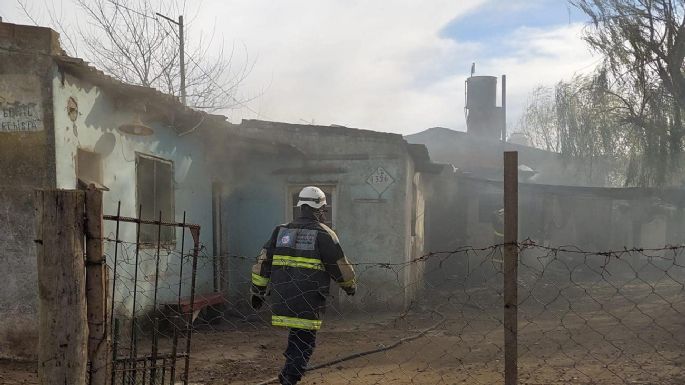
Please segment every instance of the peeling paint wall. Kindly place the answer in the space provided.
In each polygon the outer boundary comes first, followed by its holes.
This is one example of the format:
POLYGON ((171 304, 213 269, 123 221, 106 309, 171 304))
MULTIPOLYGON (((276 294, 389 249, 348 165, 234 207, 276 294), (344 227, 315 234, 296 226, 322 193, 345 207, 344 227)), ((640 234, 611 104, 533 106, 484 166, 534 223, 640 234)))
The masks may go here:
POLYGON ((56 47, 56 36, 48 29, 19 26, 0 22, 0 281, 0 354, 0 358, 28 358, 34 356, 37 339, 37 281, 34 222, 33 191, 38 188, 51 188, 55 186, 52 116, 50 85, 52 65, 50 58, 45 55, 56 47), (26 48, 31 48, 31 53, 22 52, 26 48))
MULTIPOLYGON (((274 226, 287 221, 286 210, 290 210, 287 191, 288 186, 313 185, 331 185, 335 187, 334 201, 334 225, 344 251, 353 262, 401 264, 412 259, 414 253, 423 250, 422 237, 418 237, 412 242, 411 225, 414 176, 413 163, 400 136, 362 132, 352 129, 303 126, 300 130, 295 124, 286 130, 279 127, 264 129, 245 122, 236 130, 239 134, 293 146, 289 157, 278 155, 248 157, 249 173, 245 175, 235 175, 218 169, 217 177, 224 182, 224 198, 227 205, 223 223, 228 223, 228 248, 231 255, 254 257, 269 237, 274 226), (367 181, 381 166, 395 181, 380 194, 367 181)), ((359 305, 377 309, 387 309, 389 305, 405 306, 405 294, 414 294, 413 290, 405 291, 409 276, 400 268, 396 271, 366 265, 357 267, 360 283, 359 294, 351 299, 359 305)), ((245 298, 249 288, 251 259, 233 262, 229 277, 231 298, 235 301, 245 298)), ((335 297, 339 297, 339 292, 333 291, 335 297)))
MULTIPOLYGON (((155 130, 152 136, 135 136, 122 133, 117 129, 120 125, 131 123, 136 116, 135 108, 144 108, 144 101, 114 99, 110 93, 85 81, 76 78, 68 73, 58 72, 53 78, 56 142, 56 176, 58 188, 73 189, 77 183, 77 151, 81 149, 99 154, 102 162, 102 183, 110 189, 104 193, 104 209, 106 214, 116 214, 118 202, 121 201, 121 216, 136 217, 139 203, 136 186, 136 154, 150 155, 173 162, 173 173, 175 221, 182 222, 183 212, 187 212, 186 222, 201 225, 201 243, 211 249, 212 229, 211 184, 203 143, 193 134, 179 137, 173 128, 164 126, 154 119, 147 119, 145 113, 139 114, 143 122, 155 130), (73 110, 73 100, 77 105, 77 114, 73 110)), ((177 297, 178 276, 171 272, 177 271, 178 257, 181 241, 178 229, 174 255, 162 251, 161 262, 160 284, 159 302, 169 301, 177 297)), ((150 305, 154 281, 154 248, 142 249, 141 263, 139 271, 139 284, 138 311, 150 305)), ((116 296, 125 302, 117 311, 131 311, 133 262, 131 253, 121 252, 116 296)), ((197 287, 198 295, 213 291, 213 266, 210 259, 204 258, 199 264, 197 287)), ((124 224, 120 230, 122 240, 135 241, 136 225, 124 224)), ((189 265, 185 267, 184 295, 189 295, 189 265)), ((113 237, 115 229, 114 222, 105 221, 105 233, 113 237)), ((113 261, 113 245, 110 241, 106 250, 109 266, 113 261)), ((186 252, 193 246, 186 230, 186 252)))

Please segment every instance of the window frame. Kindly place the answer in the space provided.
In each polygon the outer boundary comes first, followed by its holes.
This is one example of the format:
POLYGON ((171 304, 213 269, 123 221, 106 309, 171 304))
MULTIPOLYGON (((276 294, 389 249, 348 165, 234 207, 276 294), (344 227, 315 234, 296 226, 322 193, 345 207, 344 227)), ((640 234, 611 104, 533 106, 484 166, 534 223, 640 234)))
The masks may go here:
MULTIPOLYGON (((151 154, 136 151, 135 154, 135 187, 136 200, 135 215, 139 215, 139 209, 142 205, 139 184, 140 158, 167 164, 169 165, 170 173, 170 200, 172 215, 171 220, 172 222, 176 220, 176 193, 174 161, 151 154)), ((169 248, 174 248, 177 242, 176 237, 177 237, 175 229, 171 231, 169 239, 162 239, 159 243, 162 247, 169 248)), ((140 247, 156 247, 157 243, 153 241, 151 242, 140 240, 140 247)), ((143 218, 143 219, 156 221, 160 219, 157 214, 152 218, 143 218)), ((154 193, 155 205, 156 205, 157 196, 154 193)), ((155 182, 156 184, 156 179, 153 175, 155 182)))

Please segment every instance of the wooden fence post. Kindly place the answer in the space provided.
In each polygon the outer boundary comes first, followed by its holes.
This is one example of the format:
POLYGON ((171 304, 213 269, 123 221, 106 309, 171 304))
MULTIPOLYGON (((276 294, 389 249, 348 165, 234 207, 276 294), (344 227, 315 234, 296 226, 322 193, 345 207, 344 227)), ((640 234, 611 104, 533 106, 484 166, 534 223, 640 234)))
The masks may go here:
POLYGON ((517 306, 518 302, 517 287, 518 253, 518 152, 504 152, 504 264, 503 268, 504 278, 504 327, 505 359, 505 385, 517 385, 517 380, 517 306))
POLYGON ((89 334, 88 339, 88 358, 91 364, 90 371, 90 385, 109 385, 110 380, 111 360, 110 339, 108 331, 107 288, 108 287, 106 266, 103 248, 103 192, 90 185, 86 191, 85 207, 86 259, 86 288, 87 314, 89 334))
POLYGON ((39 319, 38 376, 40 385, 85 385, 87 365, 87 337, 88 329, 86 313, 84 249, 84 206, 85 194, 81 191, 51 190, 37 190, 34 195, 36 227, 36 240, 39 300, 39 319))

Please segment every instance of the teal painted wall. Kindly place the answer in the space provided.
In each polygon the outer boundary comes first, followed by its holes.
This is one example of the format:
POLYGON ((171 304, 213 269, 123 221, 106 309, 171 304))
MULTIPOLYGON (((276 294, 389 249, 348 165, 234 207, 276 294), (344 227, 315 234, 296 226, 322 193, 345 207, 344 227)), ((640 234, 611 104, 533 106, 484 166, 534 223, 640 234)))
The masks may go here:
MULTIPOLYGON (((128 105, 112 98, 109 94, 98 87, 55 69, 53 80, 57 188, 75 189, 77 181, 77 152, 79 148, 100 154, 102 161, 102 183, 110 189, 104 193, 104 209, 106 214, 116 214, 118 202, 121 202, 121 216, 136 217, 139 204, 136 187, 136 153, 155 156, 173 162, 173 174, 175 209, 175 221, 182 221, 183 211, 187 212, 186 222, 199 224, 201 228, 201 242, 206 248, 205 257, 200 259, 197 277, 197 294, 207 293, 213 290, 213 265, 210 258, 212 233, 211 181, 202 141, 192 134, 180 138, 173 128, 162 126, 158 121, 146 119, 145 114, 140 115, 144 122, 155 130, 152 136, 133 136, 124 134, 117 130, 120 125, 131 122, 135 115, 133 108, 143 108, 144 101, 126 100, 128 105), (74 122, 68 117, 67 105, 69 98, 74 98, 78 105, 78 114, 74 122)), ((189 296, 191 267, 189 262, 183 266, 184 274, 181 280, 179 275, 180 263, 181 231, 177 229, 176 244, 162 251, 160 261, 158 302, 174 301, 177 297, 179 281, 182 281, 182 295, 189 296)), ((135 246, 124 242, 119 249, 116 294, 117 312, 131 312, 132 302, 135 246)), ((152 304, 156 254, 154 248, 142 248, 139 255, 137 311, 148 310, 152 304)), ((123 223, 120 230, 120 239, 129 242, 136 242, 136 225, 123 223)), ((108 265, 112 268, 114 255, 113 242, 106 242, 108 265)), ((113 222, 105 221, 105 232, 113 239, 115 230, 113 222)), ((191 238, 186 230, 185 243, 186 254, 192 247, 191 238)))

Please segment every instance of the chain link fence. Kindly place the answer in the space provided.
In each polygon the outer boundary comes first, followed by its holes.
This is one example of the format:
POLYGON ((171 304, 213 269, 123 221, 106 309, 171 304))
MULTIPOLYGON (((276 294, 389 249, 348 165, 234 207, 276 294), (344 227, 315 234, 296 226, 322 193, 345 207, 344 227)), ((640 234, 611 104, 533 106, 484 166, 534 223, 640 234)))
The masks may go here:
MULTIPOLYGON (((681 369, 684 364, 685 262, 683 247, 592 252, 570 246, 550 247, 527 241, 519 244, 518 293, 518 352, 519 384, 681 384, 685 379, 681 369)), ((432 253, 406 263, 356 263, 359 288, 354 298, 333 290, 309 370, 302 384, 455 384, 462 383, 491 384, 504 382, 503 251, 502 244, 483 248, 462 248, 454 251, 432 253), (384 286, 383 293, 413 293, 399 298, 378 296, 378 286, 384 286), (386 277, 380 285, 377 277, 386 277)), ((198 270, 222 266, 226 269, 220 276, 223 303, 217 304, 204 303, 194 326, 193 353, 189 377, 192 384, 256 384, 277 383, 274 377, 283 365, 287 331, 269 326, 270 310, 252 311, 247 304, 250 266, 255 259, 235 256, 215 257, 201 253, 198 260, 198 270)))

